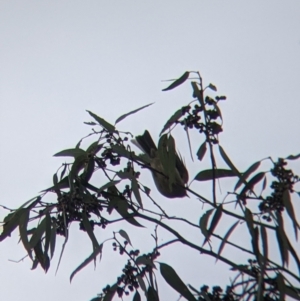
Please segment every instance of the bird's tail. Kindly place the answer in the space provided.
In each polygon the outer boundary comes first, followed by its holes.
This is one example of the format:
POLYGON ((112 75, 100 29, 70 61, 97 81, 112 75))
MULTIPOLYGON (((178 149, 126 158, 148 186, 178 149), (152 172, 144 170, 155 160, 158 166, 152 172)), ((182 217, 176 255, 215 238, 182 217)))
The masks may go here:
POLYGON ((150 134, 146 129, 144 133, 145 134, 138 136, 136 136, 136 140, 139 145, 139 146, 145 153, 151 157, 151 150, 157 150, 157 148, 150 134))

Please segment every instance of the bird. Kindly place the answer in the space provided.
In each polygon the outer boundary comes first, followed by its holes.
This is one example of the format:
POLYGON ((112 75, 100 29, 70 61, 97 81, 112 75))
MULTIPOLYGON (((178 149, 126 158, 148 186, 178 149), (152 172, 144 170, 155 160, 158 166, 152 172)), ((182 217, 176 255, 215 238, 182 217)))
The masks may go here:
MULTIPOLYGON (((142 150, 147 161, 149 162, 150 168, 154 182, 159 192, 164 196, 168 198, 181 198, 187 196, 186 190, 186 186, 189 178, 188 172, 184 163, 181 157, 175 150, 175 162, 174 171, 168 171, 173 172, 172 179, 171 183, 164 169, 164 165, 161 160, 159 154, 158 149, 151 136, 149 131, 145 130, 144 134, 135 137, 132 141, 132 143, 142 150)), ((169 150, 166 150, 166 154, 169 155, 169 150)))

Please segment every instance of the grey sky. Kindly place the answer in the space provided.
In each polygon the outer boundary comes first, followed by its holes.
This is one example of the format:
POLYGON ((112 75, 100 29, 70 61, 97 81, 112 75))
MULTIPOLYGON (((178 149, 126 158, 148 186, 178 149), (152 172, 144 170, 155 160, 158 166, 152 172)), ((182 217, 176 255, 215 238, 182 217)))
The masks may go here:
MULTIPOLYGON (((228 100, 221 105, 224 121, 224 132, 220 138, 221 144, 241 169, 246 168, 254 161, 271 155, 275 157, 299 153, 299 133, 300 19, 300 1, 140 1, 2 1, 0 5, 0 83, 1 195, 1 204, 16 207, 35 195, 42 189, 51 185, 52 175, 62 162, 51 156, 60 150, 74 146, 90 129, 82 122, 91 120, 85 110, 89 110, 112 122, 120 115, 148 103, 155 102, 153 106, 123 121, 119 128, 139 135, 147 127, 156 138, 164 123, 176 109, 192 100, 189 84, 169 92, 160 92, 168 84, 160 80, 179 77, 186 70, 199 70, 207 84, 211 82, 217 86, 220 94, 226 95, 228 100)), ((107 263, 100 264, 94 273, 92 265, 79 273, 70 286, 68 279, 71 272, 90 252, 89 247, 78 247, 78 240, 89 243, 85 236, 77 233, 71 241, 58 275, 54 276, 54 266, 46 275, 39 269, 31 272, 29 260, 18 264, 7 261, 20 259, 24 253, 16 235, 0 245, 0 277, 2 284, 0 300, 88 300, 101 290, 106 281, 105 271, 107 263)), ((197 162, 194 173, 201 169, 201 164, 197 162)), ((0 218, 7 213, 0 208, 0 218)), ((108 246, 105 256, 109 256, 111 250, 108 246)), ((186 152, 184 136, 182 136, 183 148, 186 152)), ((115 278, 108 275, 109 282, 115 278)), ((187 164, 191 163, 187 153, 187 164)))

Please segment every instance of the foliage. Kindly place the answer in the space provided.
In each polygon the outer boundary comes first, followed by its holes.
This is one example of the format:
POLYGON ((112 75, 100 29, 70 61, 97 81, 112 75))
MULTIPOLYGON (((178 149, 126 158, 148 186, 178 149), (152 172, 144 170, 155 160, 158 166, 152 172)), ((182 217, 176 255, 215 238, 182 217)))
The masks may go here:
POLYGON ((88 111, 94 121, 85 123, 93 127, 91 133, 86 137, 81 139, 75 147, 58 152, 55 157, 71 157, 74 161, 70 163, 64 163, 53 176, 53 185, 15 210, 11 209, 3 222, 3 231, 0 236, 0 242, 6 239, 18 228, 21 240, 34 269, 39 266, 47 273, 56 249, 56 241, 60 236, 65 240, 60 255, 60 260, 69 236, 69 231, 71 223, 78 223, 80 230, 86 232, 92 243, 92 253, 71 273, 70 280, 82 269, 102 255, 103 244, 110 243, 108 240, 99 242, 94 232, 96 226, 108 232, 110 225, 128 223, 133 227, 144 227, 143 221, 154 225, 154 247, 146 254, 140 254, 140 251, 132 246, 129 234, 123 230, 113 232, 111 237, 113 249, 129 259, 124 267, 117 267, 121 271, 114 284, 107 285, 93 301, 106 301, 131 294, 134 301, 141 300, 143 294, 147 300, 159 300, 157 272, 183 299, 212 301, 223 300, 285 300, 286 295, 300 301, 300 260, 294 243, 298 238, 299 226, 293 204, 298 195, 294 187, 299 182, 299 178, 287 165, 288 161, 299 159, 300 155, 277 159, 267 158, 271 166, 269 171, 260 170, 263 160, 254 163, 243 173, 235 166, 219 143, 218 137, 222 131, 222 117, 219 105, 221 101, 227 100, 225 96, 209 97, 209 91, 216 92, 217 88, 213 84, 203 87, 202 78, 198 72, 186 72, 163 91, 168 91, 190 80, 193 92, 193 101, 179 109, 170 117, 162 128, 158 151, 163 166, 162 170, 154 169, 150 157, 134 154, 130 140, 133 136, 116 128, 117 123, 152 104, 149 104, 119 117, 114 125, 93 113, 88 111), (211 197, 205 197, 187 186, 183 187, 189 195, 197 199, 201 207, 205 204, 207 209, 199 218, 199 224, 180 217, 169 216, 152 197, 151 190, 140 181, 140 173, 150 169, 153 175, 157 173, 172 187, 176 170, 176 156, 175 141, 172 135, 175 127, 181 127, 186 133, 192 156, 194 152, 200 161, 208 156, 212 168, 199 171, 193 179, 197 182, 209 181, 212 185, 211 197), (197 283, 198 289, 184 281, 170 265, 158 261, 161 249, 165 249, 174 244, 179 244, 196 251, 195 260, 204 253, 224 263, 236 274, 224 291, 218 284, 211 289, 204 283, 197 283), (193 241, 189 240, 181 233, 169 225, 167 221, 175 221, 199 229, 199 236, 193 241), (227 195, 230 201, 222 199, 217 192, 217 183, 224 178, 233 178, 235 182, 232 192, 227 195), (247 253, 249 260, 243 264, 221 255, 226 246, 230 246, 238 252, 247 253), (251 247, 242 246, 231 239, 235 230, 246 226, 249 231, 244 235, 248 237, 251 247), (270 240, 272 236, 276 237, 281 262, 273 261, 270 250, 270 240), (195 153, 191 147, 190 138, 191 130, 203 138, 199 148, 195 153), (158 243, 157 229, 161 228, 173 235, 173 239, 162 244, 158 243), (218 227, 225 218, 230 218, 231 225, 224 236, 217 234, 218 227), (85 149, 81 148, 82 141, 89 137, 95 140, 85 149), (216 157, 216 150, 227 167, 219 169, 216 157), (50 203, 43 200, 47 194, 55 195, 55 201, 50 203), (289 233, 285 230, 287 221, 292 223, 293 233, 289 233), (291 270, 290 256, 298 269, 297 273, 291 270), (203 243, 198 242, 201 234, 203 238, 203 243), (216 239, 220 241, 219 245, 215 246, 216 239))

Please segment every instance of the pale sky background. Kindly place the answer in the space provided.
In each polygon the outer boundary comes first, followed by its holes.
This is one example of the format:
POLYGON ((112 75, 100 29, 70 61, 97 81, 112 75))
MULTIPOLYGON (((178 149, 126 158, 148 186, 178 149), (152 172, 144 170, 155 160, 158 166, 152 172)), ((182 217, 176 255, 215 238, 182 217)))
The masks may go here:
MULTIPOLYGON (((299 153, 299 109, 300 49, 300 2, 296 0, 276 1, 180 1, 176 0, 152 1, 10 1, 0 0, 0 78, 1 204, 16 208, 52 183, 52 175, 63 161, 51 156, 58 151, 75 146, 79 139, 89 133, 90 128, 82 123, 91 120, 85 110, 89 110, 113 123, 122 114, 151 102, 156 104, 120 123, 119 128, 140 135, 147 127, 156 139, 164 123, 178 108, 192 100, 190 84, 169 92, 160 91, 169 84, 160 81, 178 77, 186 70, 199 70, 206 84, 213 82, 221 95, 226 95, 228 100, 221 105, 224 121, 224 132, 220 137, 220 143, 238 167, 243 170, 255 161, 270 155, 275 158, 299 153)), ((0 300, 60 301, 65 300, 87 301, 100 292, 105 284, 112 283, 119 272, 111 274, 108 268, 119 260, 119 256, 111 256, 111 242, 105 246, 103 260, 94 272, 91 265, 79 273, 69 285, 69 275, 91 252, 90 243, 83 234, 77 233, 75 224, 58 276, 54 276, 56 258, 46 276, 40 268, 31 271, 28 259, 18 264, 7 261, 21 259, 25 254, 16 234, 0 245, 0 300)), ((188 252, 184 255, 175 249, 172 257, 164 256, 158 260, 172 264, 180 272, 192 266, 199 266, 188 281, 195 286, 202 284, 217 285, 217 275, 227 283, 228 275, 222 278, 222 273, 214 274, 221 265, 214 266, 214 261, 188 252), (181 265, 175 259, 182 255, 181 265)), ((195 212, 181 200, 174 200, 175 207, 190 212, 196 224, 203 211, 195 212)), ((187 153, 186 142, 182 134, 180 147, 188 165, 192 163, 187 153)), ((192 169, 191 179, 202 167, 200 162, 196 162, 192 169)), ((160 202, 167 207, 170 201, 163 198, 160 202)), ((176 300, 176 294, 171 292, 168 300, 176 300)), ((300 171, 300 164, 295 162, 295 169, 300 171)), ((126 231, 140 231, 126 226, 126 231)), ((1 219, 7 213, 0 209, 1 219)), ((136 240, 136 247, 143 241, 136 240)), ((199 233, 199 244, 203 238, 199 233)), ((225 193, 230 188, 223 187, 225 193)))

